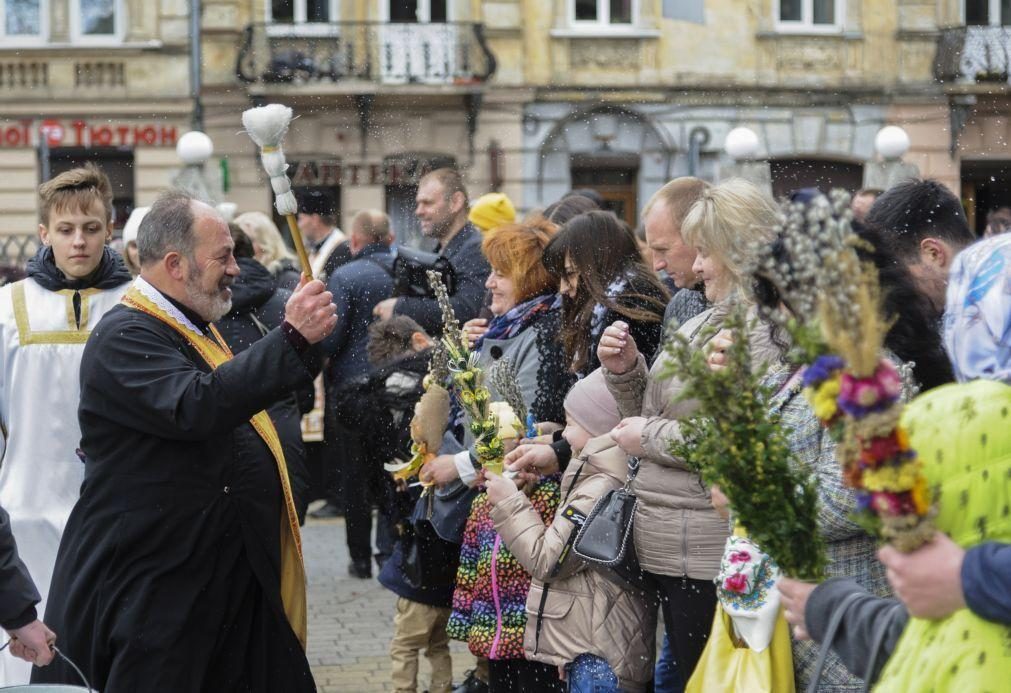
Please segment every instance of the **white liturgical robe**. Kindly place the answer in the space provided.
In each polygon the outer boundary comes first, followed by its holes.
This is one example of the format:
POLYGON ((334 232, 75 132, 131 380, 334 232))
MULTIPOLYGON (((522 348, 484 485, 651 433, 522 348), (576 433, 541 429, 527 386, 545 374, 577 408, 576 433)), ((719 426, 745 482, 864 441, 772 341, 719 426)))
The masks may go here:
MULTIPOLYGON (((79 372, 86 339, 105 313, 119 302, 129 283, 108 290, 80 289, 79 326, 73 290, 49 291, 30 278, 0 288, 0 421, 3 437, 0 447, 0 504, 9 514, 18 549, 43 599, 37 608, 40 619, 44 612, 61 534, 79 494, 84 475, 84 465, 76 453, 81 435, 77 416, 80 396, 79 372)), ((0 686, 28 683, 30 664, 0 652, 0 686)))

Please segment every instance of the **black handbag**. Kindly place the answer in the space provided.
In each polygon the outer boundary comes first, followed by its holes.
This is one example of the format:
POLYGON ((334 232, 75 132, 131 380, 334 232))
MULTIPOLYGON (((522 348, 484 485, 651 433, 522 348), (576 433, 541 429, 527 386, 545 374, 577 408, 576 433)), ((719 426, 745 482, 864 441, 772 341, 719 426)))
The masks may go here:
POLYGON ((434 298, 434 293, 429 285, 427 272, 431 270, 440 274, 449 295, 454 295, 456 287, 455 272, 449 260, 440 254, 422 251, 412 248, 399 246, 393 263, 392 274, 394 281, 394 296, 423 297, 434 298))
POLYGON ((638 500, 630 488, 641 464, 637 457, 629 457, 628 470, 625 486, 611 490, 597 501, 579 530, 572 548, 574 554, 602 573, 606 577, 624 588, 647 592, 656 590, 640 568, 634 547, 633 534, 634 517, 638 500))
POLYGON ((401 568, 408 584, 414 589, 447 587, 454 584, 465 525, 478 490, 458 481, 439 489, 433 489, 418 499, 403 537, 401 568))

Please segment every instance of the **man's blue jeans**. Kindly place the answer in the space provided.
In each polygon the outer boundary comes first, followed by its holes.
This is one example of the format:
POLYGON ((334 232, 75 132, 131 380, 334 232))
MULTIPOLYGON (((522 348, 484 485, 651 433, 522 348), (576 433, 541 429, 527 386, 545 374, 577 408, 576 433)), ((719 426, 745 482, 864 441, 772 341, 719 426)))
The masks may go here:
POLYGON ((656 663, 654 681, 654 693, 683 693, 684 687, 669 640, 665 633, 663 640, 663 644, 656 663))

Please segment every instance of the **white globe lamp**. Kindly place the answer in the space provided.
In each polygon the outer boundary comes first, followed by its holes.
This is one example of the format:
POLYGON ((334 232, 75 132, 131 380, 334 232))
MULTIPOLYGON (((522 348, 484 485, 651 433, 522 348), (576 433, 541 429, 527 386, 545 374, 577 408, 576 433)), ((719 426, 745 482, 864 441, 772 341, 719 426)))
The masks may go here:
POLYGON ((185 165, 202 165, 213 155, 213 143, 209 136, 199 131, 189 131, 182 135, 176 145, 176 153, 185 165))
POLYGON ((879 130, 875 138, 875 149, 882 158, 886 160, 894 160, 899 159, 910 149, 910 138, 903 128, 896 126, 887 126, 879 130))
POLYGON ((758 136, 754 131, 746 127, 737 127, 730 131, 725 138, 724 149, 729 156, 736 161, 754 159, 758 154, 760 147, 758 136))

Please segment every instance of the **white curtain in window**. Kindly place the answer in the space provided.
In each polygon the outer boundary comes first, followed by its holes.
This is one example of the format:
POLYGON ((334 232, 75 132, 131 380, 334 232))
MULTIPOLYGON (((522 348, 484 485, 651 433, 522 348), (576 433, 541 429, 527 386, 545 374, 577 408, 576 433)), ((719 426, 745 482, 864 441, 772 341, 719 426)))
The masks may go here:
POLYGON ((114 35, 115 31, 116 0, 79 0, 81 34, 93 36, 114 35))
POLYGON ((6 0, 5 11, 5 33, 9 36, 38 36, 41 31, 41 0, 6 0))

